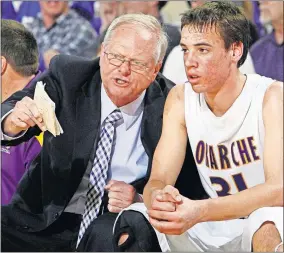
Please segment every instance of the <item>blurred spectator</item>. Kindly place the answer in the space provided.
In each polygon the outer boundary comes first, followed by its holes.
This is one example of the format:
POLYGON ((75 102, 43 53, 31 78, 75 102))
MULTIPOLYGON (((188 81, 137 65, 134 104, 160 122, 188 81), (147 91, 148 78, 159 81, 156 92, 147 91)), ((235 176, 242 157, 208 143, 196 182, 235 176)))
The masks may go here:
POLYGON ((99 12, 101 20, 101 22, 100 33, 104 32, 106 29, 114 19, 120 15, 119 6, 119 2, 115 1, 110 1, 106 2, 100 2, 99 5, 99 12))
POLYGON ((99 57, 101 53, 102 44, 104 40, 105 36, 107 32, 108 27, 99 35, 97 43, 97 52, 96 50, 97 54, 97 57, 99 57))
MULTIPOLYGON (((182 48, 180 46, 176 46, 170 53, 165 63, 164 67, 163 72, 162 72, 165 77, 169 79, 176 84, 180 84, 184 83, 188 80, 186 74, 184 65, 182 48)), ((243 74, 254 74, 255 72, 252 59, 249 53, 248 53, 247 57, 244 63, 239 69, 243 74)))
POLYGON ((86 18, 87 20, 91 21, 94 16, 94 2, 96 1, 74 1, 71 7, 72 8, 76 11, 82 16, 86 18))
POLYGON ((96 40, 96 55, 99 55, 101 47, 101 45, 104 39, 107 29, 112 21, 117 17, 120 15, 120 6, 119 2, 115 1, 110 1, 106 2, 99 2, 99 10, 100 22, 99 35, 96 40))
POLYGON ((250 47, 258 40, 260 36, 259 36, 256 24, 254 23, 253 14, 254 16, 253 9, 253 3, 250 1, 237 1, 236 4, 238 3, 239 6, 242 10, 244 14, 249 22, 250 34, 251 38, 249 46, 250 47))
MULTIPOLYGON (((69 1, 69 6, 70 4, 72 9, 73 9, 79 14, 90 22, 93 27, 96 31, 98 34, 99 30, 98 29, 100 25, 100 21, 98 25, 97 19, 94 12, 94 7, 95 1, 73 1, 72 4, 69 1)), ((33 20, 37 15, 40 11, 40 8, 39 1, 22 1, 21 5, 20 3, 19 9, 17 13, 17 20, 25 25, 27 23, 29 23, 33 21, 33 20)))
POLYGON ((258 36, 261 37, 265 36, 268 33, 266 27, 264 26, 263 25, 260 20, 260 14, 259 3, 258 1, 254 1, 252 2, 253 6, 253 22, 255 25, 257 29, 258 36))
POLYGON ((23 24, 26 25, 26 23, 34 22, 33 21, 34 19, 40 11, 39 1, 22 1, 22 2, 19 6, 19 8, 17 12, 17 20, 23 24))
MULTIPOLYGON (((1 63, 1 73, 2 93, 1 102, 4 101, 14 93, 30 85, 30 82, 40 74, 37 70, 38 68, 38 50, 36 41, 31 32, 30 32, 21 24, 12 20, 1 20, 1 63)), ((20 180, 33 159, 37 156, 41 148, 39 141, 41 141, 40 136, 39 139, 33 138, 26 142, 14 147, 4 146, 1 147, 1 153, 2 157, 1 166, 2 170, 1 191, 2 189, 1 202, 2 205, 9 203, 13 195, 20 180)))
POLYGON ((34 20, 35 21, 26 24, 27 28, 32 32, 37 40, 40 52, 43 56, 46 68, 48 66, 51 59, 54 55, 61 53, 86 57, 91 58, 96 54, 95 49, 95 40, 97 36, 96 33, 89 22, 75 11, 69 8, 68 2, 62 1, 39 1, 41 11, 34 20))
POLYGON ((74 1, 71 6, 71 8, 75 10, 80 15, 88 20, 97 33, 98 34, 99 34, 101 23, 100 19, 99 17, 95 17, 95 12, 94 7, 95 1, 74 1))
POLYGON ((271 23, 273 27, 273 31, 269 34, 263 37, 252 46, 251 51, 252 58, 254 63, 255 69, 258 74, 273 78, 280 81, 283 81, 283 45, 283 1, 260 1, 260 19, 263 24, 271 23))
POLYGON ((122 1, 121 4, 121 11, 123 14, 128 13, 142 13, 154 16, 155 17, 162 23, 165 30, 168 36, 169 43, 163 63, 161 70, 162 71, 164 67, 164 64, 168 56, 171 51, 175 46, 179 45, 180 39, 180 33, 179 28, 175 26, 170 24, 164 23, 160 14, 160 11, 162 7, 166 4, 166 1, 158 2, 160 1, 144 1, 146 2, 138 1, 122 1))
POLYGON ((8 1, 1 1, 1 11, 2 19, 11 19, 15 20, 16 18, 16 13, 13 5, 12 2, 8 1))

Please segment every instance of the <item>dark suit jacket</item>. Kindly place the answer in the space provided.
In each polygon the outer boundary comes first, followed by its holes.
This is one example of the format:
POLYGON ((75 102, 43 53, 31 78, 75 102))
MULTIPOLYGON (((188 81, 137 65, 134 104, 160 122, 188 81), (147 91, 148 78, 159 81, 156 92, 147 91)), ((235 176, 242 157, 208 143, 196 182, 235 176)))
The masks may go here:
MULTIPOLYGON (((40 78, 35 81, 31 88, 16 93, 2 104, 2 116, 14 107, 16 102, 26 96, 33 97, 35 82, 41 79, 46 85, 45 89, 56 105, 56 115, 65 133, 55 138, 48 131, 44 133, 44 141, 41 153, 32 163, 29 169, 22 179, 10 205, 4 208, 10 208, 6 223, 14 224, 27 231, 39 231, 46 228, 58 218, 76 191, 86 169, 89 160, 93 158, 100 128, 101 100, 100 94, 101 82, 99 60, 86 60, 78 57, 61 55, 53 58, 49 71, 45 72, 40 78)), ((145 97, 145 104, 143 117, 141 125, 141 140, 149 159, 149 164, 146 177, 133 183, 138 192, 142 192, 149 177, 153 154, 161 134, 163 109, 166 97, 173 83, 159 74, 156 79, 147 90, 145 97)), ((189 155, 187 163, 185 167, 188 179, 179 185, 187 190, 192 189, 190 197, 204 196, 194 163, 193 157, 189 155), (195 190, 188 185, 188 181, 199 187, 195 190)), ((29 129, 23 137, 12 141, 3 141, 2 144, 9 145, 14 145, 27 140, 40 133, 39 127, 29 129)))

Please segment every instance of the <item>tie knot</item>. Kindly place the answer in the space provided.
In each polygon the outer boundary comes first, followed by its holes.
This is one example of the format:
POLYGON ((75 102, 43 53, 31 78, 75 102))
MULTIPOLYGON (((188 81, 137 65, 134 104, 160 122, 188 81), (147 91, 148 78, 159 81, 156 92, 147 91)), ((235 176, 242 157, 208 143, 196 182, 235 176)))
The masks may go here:
POLYGON ((114 124, 119 120, 122 119, 122 114, 120 110, 118 109, 114 110, 112 113, 111 112, 108 116, 105 121, 105 123, 109 123, 114 124))

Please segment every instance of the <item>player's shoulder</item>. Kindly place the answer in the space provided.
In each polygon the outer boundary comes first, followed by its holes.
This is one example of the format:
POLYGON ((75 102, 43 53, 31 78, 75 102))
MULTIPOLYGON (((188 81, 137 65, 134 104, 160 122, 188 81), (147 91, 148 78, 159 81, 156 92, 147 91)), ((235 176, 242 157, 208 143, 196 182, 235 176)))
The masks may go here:
POLYGON ((172 88, 169 94, 170 97, 171 95, 171 100, 183 102, 181 101, 184 101, 184 96, 185 84, 178 84, 172 88))
POLYGON ((267 89, 265 93, 264 103, 265 101, 272 99, 282 99, 283 102, 283 82, 278 81, 274 81, 267 89))
POLYGON ((270 114, 274 109, 279 110, 283 109, 283 82, 277 81, 275 81, 268 87, 264 95, 263 103, 262 108, 263 106, 264 113, 270 114))
POLYGON ((164 115, 168 115, 169 114, 174 115, 175 118, 180 117, 180 114, 183 114, 184 108, 184 93, 183 95, 184 89, 184 85, 180 84, 172 88, 167 98, 167 99, 164 111, 164 115))

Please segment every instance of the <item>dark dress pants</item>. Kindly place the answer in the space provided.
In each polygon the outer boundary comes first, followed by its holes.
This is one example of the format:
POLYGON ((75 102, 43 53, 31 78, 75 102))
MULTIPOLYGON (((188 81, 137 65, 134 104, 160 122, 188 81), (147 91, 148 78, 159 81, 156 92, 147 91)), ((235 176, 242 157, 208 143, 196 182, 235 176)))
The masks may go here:
POLYGON ((77 249, 77 251, 86 252, 106 252, 104 251, 112 252, 114 251, 113 242, 113 227, 115 220, 117 216, 117 213, 114 213, 108 212, 101 215, 93 221, 87 229, 77 249))
POLYGON ((124 211, 118 219, 114 232, 113 240, 114 242, 114 250, 117 252, 162 252, 155 232, 153 228, 144 215, 136 211, 124 211), (127 233, 129 236, 128 238, 122 245, 118 246, 118 242, 120 237, 123 233, 127 233))
POLYGON ((72 214, 68 213, 64 213, 52 224, 46 229, 42 231, 38 232, 33 232, 23 231, 23 228, 19 228, 18 226, 13 226, 8 222, 8 218, 10 214, 6 214, 11 210, 6 207, 2 205, 1 212, 1 251, 4 252, 53 252, 58 252, 75 251, 78 233, 81 219, 81 215, 72 214))
POLYGON ((4 207, 2 207, 2 223, 1 244, 3 252, 25 252, 29 251, 36 252, 51 251, 55 252, 78 251, 88 252, 107 251, 114 251, 113 244, 113 225, 117 215, 113 213, 104 213, 92 222, 86 231, 77 249, 76 248, 77 241, 81 220, 81 215, 67 213, 63 213, 62 216, 49 227, 43 231, 34 233, 28 232, 24 232, 16 227, 8 223, 7 218, 5 214, 8 210, 4 207))

